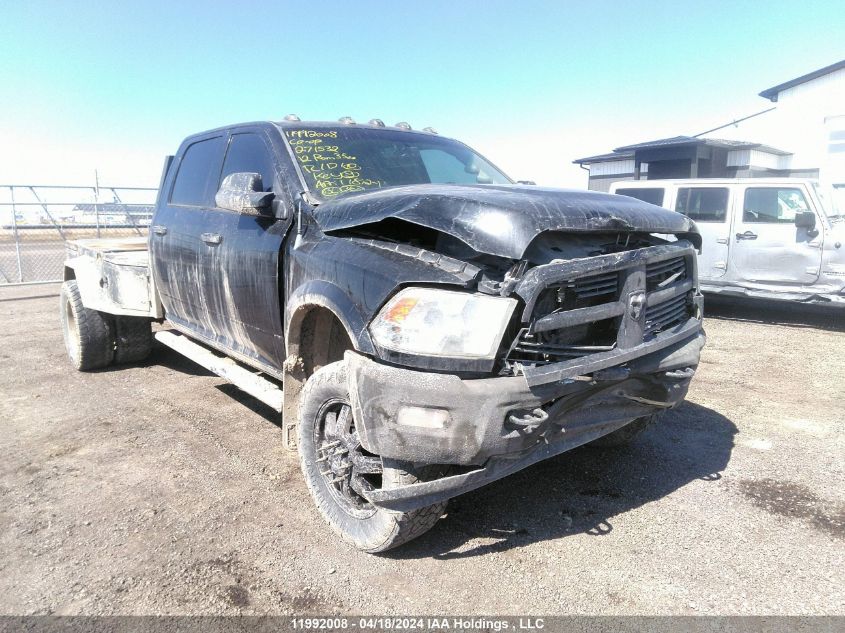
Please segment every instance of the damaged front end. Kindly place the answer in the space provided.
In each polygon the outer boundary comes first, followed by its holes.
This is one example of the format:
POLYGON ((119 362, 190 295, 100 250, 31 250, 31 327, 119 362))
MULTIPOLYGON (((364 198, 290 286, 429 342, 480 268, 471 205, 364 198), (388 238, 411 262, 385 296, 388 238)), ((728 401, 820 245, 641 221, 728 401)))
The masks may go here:
POLYGON ((459 465, 465 472, 429 482, 394 489, 371 491, 369 501, 384 508, 405 511, 471 490, 536 462, 594 440, 635 420, 675 406, 684 399, 705 339, 701 324, 702 300, 695 283, 695 251, 689 242, 680 241, 568 261, 555 262, 528 269, 519 279, 505 278, 498 289, 501 295, 519 298, 519 307, 507 331, 491 377, 478 377, 474 374, 422 371, 348 352, 350 391, 363 446, 377 455, 421 463, 459 465))
MULTIPOLYGON (((646 205, 622 216, 595 211, 608 206, 604 196, 590 208, 576 205, 550 216, 557 219, 552 230, 542 231, 543 221, 527 227, 523 216, 513 220, 522 226, 518 236, 509 242, 502 236, 474 239, 467 217, 452 218, 449 232, 430 220, 416 227, 408 215, 379 216, 353 227, 329 228, 334 235, 367 241, 377 249, 398 241, 413 242, 437 258, 466 262, 478 271, 472 283, 451 293, 477 298, 476 304, 458 309, 476 327, 496 334, 495 346, 462 344, 463 339, 479 337, 464 323, 444 333, 442 315, 418 314, 415 344, 404 347, 401 333, 422 300, 407 287, 385 302, 369 326, 375 355, 346 352, 351 405, 362 446, 374 455, 420 464, 451 466, 451 475, 402 487, 366 491, 367 501, 386 509, 407 511, 467 492, 547 458, 592 441, 637 420, 678 405, 685 397, 703 346, 702 303, 696 268, 696 249, 701 245, 694 227, 685 217, 646 205), (592 219, 579 223, 572 219, 580 212, 592 219), (589 224, 593 231, 576 230, 589 224)), ((560 208, 570 198, 558 194, 560 208)), ((451 292, 428 287, 430 294, 451 292)), ((476 214, 490 215, 491 210, 482 208, 476 214)), ((418 203, 413 212, 422 217, 418 203)))

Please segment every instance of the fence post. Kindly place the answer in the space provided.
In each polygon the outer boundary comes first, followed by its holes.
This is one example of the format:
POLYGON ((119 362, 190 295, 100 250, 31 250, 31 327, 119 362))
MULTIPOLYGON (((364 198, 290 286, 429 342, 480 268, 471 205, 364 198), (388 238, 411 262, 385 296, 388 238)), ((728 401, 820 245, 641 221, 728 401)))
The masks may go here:
POLYGON ((15 243, 17 265, 18 267, 18 282, 23 283, 23 277, 22 262, 19 238, 17 227, 17 217, 14 192, 14 186, 9 186, 12 205, 12 224, 15 243))
POLYGON ((94 200, 94 204, 97 238, 101 238, 101 232, 99 212, 99 189, 98 178, 95 171, 95 177, 94 200))

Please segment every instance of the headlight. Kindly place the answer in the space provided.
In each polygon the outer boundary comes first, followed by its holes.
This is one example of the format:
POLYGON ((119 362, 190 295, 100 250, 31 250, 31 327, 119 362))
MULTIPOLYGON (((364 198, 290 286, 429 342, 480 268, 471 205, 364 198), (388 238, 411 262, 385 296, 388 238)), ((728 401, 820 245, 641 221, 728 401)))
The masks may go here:
POLYGON ((493 359, 516 304, 514 299, 426 288, 408 288, 398 293, 383 307, 370 326, 371 336, 380 347, 409 354, 445 357, 493 359))

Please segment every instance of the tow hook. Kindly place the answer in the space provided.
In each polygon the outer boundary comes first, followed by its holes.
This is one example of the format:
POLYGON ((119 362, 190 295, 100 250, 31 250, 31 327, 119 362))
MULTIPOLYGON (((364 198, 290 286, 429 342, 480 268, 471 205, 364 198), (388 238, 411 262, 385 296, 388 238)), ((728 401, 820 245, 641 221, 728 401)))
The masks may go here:
POLYGON ((672 371, 665 372, 666 378, 680 381, 681 380, 689 380, 693 377, 695 373, 695 369, 691 367, 680 369, 672 371))
POLYGON ((528 429, 539 426, 548 420, 549 414, 541 408, 537 408, 530 412, 527 412, 523 415, 519 416, 512 414, 508 417, 508 421, 515 426, 528 429))

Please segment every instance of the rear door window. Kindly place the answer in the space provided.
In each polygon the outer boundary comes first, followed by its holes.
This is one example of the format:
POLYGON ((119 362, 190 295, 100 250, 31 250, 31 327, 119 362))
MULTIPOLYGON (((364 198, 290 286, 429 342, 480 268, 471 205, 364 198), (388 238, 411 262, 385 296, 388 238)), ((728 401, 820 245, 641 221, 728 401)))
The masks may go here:
POLYGON ((683 187, 678 189, 675 210, 689 217, 697 222, 724 222, 727 216, 727 211, 729 192, 728 188, 702 187, 683 187))
POLYGON ((802 190, 798 188, 760 187, 746 188, 743 210, 743 221, 747 223, 794 223, 796 213, 810 211, 809 206, 802 190))
POLYGON ((186 150, 181 160, 170 198, 170 203, 176 205, 203 207, 213 207, 213 200, 220 172, 225 146, 225 137, 219 136, 191 144, 186 150))
POLYGON ((635 198, 645 202, 659 206, 663 205, 665 189, 661 188, 622 188, 616 190, 616 194, 635 198))

